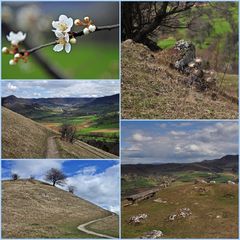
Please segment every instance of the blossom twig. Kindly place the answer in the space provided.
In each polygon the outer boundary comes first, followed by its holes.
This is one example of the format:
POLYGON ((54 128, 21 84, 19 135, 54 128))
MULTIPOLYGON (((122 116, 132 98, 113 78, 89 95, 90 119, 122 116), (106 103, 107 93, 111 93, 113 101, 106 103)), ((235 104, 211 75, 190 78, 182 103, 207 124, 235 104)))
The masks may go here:
MULTIPOLYGON (((26 52, 30 53, 29 54, 37 51, 41 49, 46 47, 55 45, 57 42, 58 41, 53 41, 48 43, 47 43, 33 48, 26 51, 26 52)), ((109 31, 114 29, 119 28, 119 24, 114 24, 116 25, 101 26, 96 28, 95 32, 100 31, 109 30, 109 31)), ((72 36, 76 37, 80 37, 84 35, 83 30, 82 30, 78 32, 71 32, 72 36)))

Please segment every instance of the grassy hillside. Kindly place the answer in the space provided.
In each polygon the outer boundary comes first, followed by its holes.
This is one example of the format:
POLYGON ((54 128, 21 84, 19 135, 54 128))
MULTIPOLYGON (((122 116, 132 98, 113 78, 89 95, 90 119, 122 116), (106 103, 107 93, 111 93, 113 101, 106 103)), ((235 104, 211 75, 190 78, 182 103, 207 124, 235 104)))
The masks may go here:
POLYGON ((135 205, 124 207, 122 209, 122 238, 138 238, 144 235, 146 232, 154 230, 160 230, 164 233, 164 238, 238 238, 238 185, 220 184, 222 183, 210 184, 199 184, 175 182, 173 185, 159 191, 155 197, 150 199, 139 202, 135 205), (190 208, 192 214, 188 217, 179 219, 172 221, 168 221, 168 216, 175 213, 182 208, 190 208), (130 217, 135 216, 144 213, 148 215, 147 219, 141 223, 136 225, 128 223, 130 217), (166 203, 162 203, 153 201, 160 198, 166 203))
MULTIPOLYGON (((222 89, 214 93, 210 90, 203 92, 199 92, 193 87, 189 87, 185 84, 186 76, 171 68, 169 64, 169 60, 172 55, 168 50, 155 53, 151 52, 146 46, 132 42, 128 40, 122 43, 122 117, 127 119, 129 118, 138 119, 142 118, 147 119, 209 119, 235 119, 238 115, 238 107, 236 95, 237 89, 232 89, 233 86, 237 87, 235 83, 237 76, 225 78, 228 83, 224 81, 223 85, 230 85, 231 87, 227 87, 222 93, 222 89)), ((222 81, 222 73, 218 74, 217 84, 222 81)))
MULTIPOLYGON (((111 214, 111 213, 70 193, 45 183, 34 180, 25 180, 9 181, 2 181, 3 196, 2 194, 2 236, 5 238, 90 238, 94 237, 78 231, 77 226, 84 223, 98 218, 102 218, 111 214)), ((100 234, 104 232, 110 227, 104 224, 98 223, 97 230, 100 234)), ((118 226, 115 218, 111 225, 115 235, 117 236, 118 226)))
POLYGON ((116 158, 116 156, 100 149, 96 148, 78 140, 77 140, 72 144, 65 141, 61 141, 58 132, 55 131, 29 119, 22 116, 3 107, 2 110, 2 157, 6 159, 7 158, 54 158, 46 155, 49 152, 58 152, 54 156, 58 155, 58 158, 82 158, 86 159, 97 158, 112 158, 110 159, 116 158), (50 146, 49 141, 49 137, 54 136, 53 142, 55 143, 56 147, 50 146))
POLYGON ((2 157, 5 158, 45 158, 46 154, 47 144, 47 138, 55 133, 54 132, 29 119, 26 118, 3 107, 2 108, 2 157))

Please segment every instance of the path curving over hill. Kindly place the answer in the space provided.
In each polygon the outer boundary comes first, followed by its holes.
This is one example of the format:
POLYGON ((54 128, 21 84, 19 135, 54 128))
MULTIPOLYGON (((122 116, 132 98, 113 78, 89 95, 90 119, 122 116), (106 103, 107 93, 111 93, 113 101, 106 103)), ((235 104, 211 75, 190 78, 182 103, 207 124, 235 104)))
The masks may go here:
POLYGON ((112 215, 108 216, 103 218, 101 218, 94 220, 88 222, 80 225, 76 228, 79 228, 77 229, 85 233, 92 235, 98 236, 98 237, 111 239, 115 238, 115 237, 103 234, 98 233, 87 229, 86 228, 88 225, 101 221, 108 218, 112 217, 112 215))

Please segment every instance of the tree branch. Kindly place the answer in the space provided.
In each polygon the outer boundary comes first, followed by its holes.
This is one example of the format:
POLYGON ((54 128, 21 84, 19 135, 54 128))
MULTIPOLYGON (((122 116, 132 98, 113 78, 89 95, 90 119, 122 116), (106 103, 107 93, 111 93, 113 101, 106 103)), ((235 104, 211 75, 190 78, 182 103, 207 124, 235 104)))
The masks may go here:
MULTIPOLYGON (((27 52, 30 54, 39 50, 43 48, 57 44, 57 41, 58 40, 54 41, 38 46, 33 48, 26 51, 27 52)), ((109 31, 114 29, 119 28, 119 24, 114 24, 116 25, 101 26, 96 28, 95 32, 107 30, 109 31)), ((71 35, 76 38, 79 37, 83 36, 84 34, 82 29, 81 31, 77 32, 70 32, 70 36, 71 35)))

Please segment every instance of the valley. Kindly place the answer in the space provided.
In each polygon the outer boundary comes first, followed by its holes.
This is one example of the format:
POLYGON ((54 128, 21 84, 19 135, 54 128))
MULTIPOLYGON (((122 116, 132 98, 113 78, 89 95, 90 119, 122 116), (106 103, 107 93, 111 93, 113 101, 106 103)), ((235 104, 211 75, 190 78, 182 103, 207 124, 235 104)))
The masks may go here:
MULTIPOLYGON (((47 137, 54 135, 58 136, 55 139, 61 155, 68 157, 93 157, 90 155, 78 155, 77 151, 73 151, 77 145, 82 147, 87 144, 108 153, 111 158, 115 158, 119 153, 119 113, 118 115, 119 101, 119 95, 117 95, 98 98, 54 98, 30 99, 18 98, 14 96, 9 96, 2 99, 2 103, 3 107, 7 108, 35 122, 40 126, 40 125, 50 133, 47 137), (74 127, 74 147, 66 141, 61 141, 60 134, 61 128, 65 125, 74 127), (63 145, 68 145, 68 148, 72 148, 72 154, 66 154, 65 147, 63 145)), ((3 129, 7 136, 10 131, 11 126, 6 124, 3 126, 9 129, 3 129)), ((19 128, 16 125, 11 127, 19 128)), ((45 146, 47 141, 46 139, 45 139, 45 146)))

